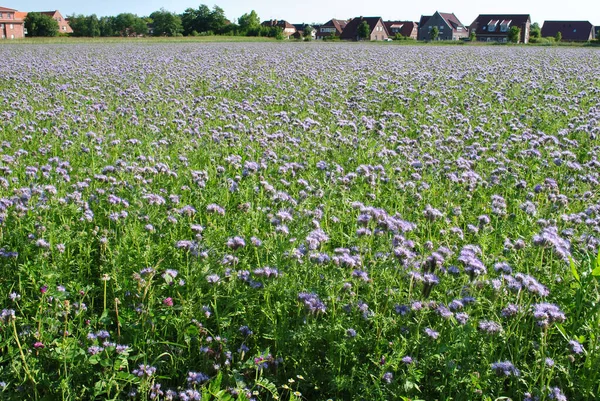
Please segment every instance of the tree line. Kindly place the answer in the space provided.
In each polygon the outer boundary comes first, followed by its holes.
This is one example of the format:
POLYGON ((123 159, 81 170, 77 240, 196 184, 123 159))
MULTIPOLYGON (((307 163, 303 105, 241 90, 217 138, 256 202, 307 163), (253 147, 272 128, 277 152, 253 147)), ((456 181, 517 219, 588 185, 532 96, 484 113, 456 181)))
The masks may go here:
POLYGON ((94 14, 86 16, 81 14, 68 16, 69 23, 73 31, 72 36, 86 37, 135 36, 145 35, 158 36, 203 36, 214 35, 259 36, 282 38, 282 29, 278 27, 272 27, 262 26, 259 16, 254 10, 239 17, 236 24, 226 19, 224 9, 215 5, 212 9, 203 3, 196 9, 188 8, 181 14, 174 13, 163 9, 153 12, 147 17, 142 17, 129 13, 124 13, 114 16, 98 17, 94 14))

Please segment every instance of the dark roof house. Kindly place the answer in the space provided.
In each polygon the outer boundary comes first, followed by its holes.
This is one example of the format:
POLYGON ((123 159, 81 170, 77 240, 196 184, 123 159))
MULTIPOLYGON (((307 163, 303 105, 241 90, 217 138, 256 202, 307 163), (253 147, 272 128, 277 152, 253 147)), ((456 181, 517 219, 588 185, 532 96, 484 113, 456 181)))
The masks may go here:
POLYGON ((417 39, 418 33, 418 23, 411 21, 385 21, 384 23, 389 35, 393 37, 397 34, 410 38, 417 39))
POLYGON ((477 41, 492 42, 499 42, 504 43, 508 42, 508 38, 511 28, 515 26, 520 29, 520 43, 528 43, 530 34, 531 19, 529 14, 480 14, 474 22, 470 26, 470 31, 475 33, 477 41))
POLYGON ((344 20, 333 19, 320 26, 316 33, 316 38, 317 40, 326 38, 334 36, 338 36, 339 37, 342 33, 348 22, 344 20))
POLYGON ((289 39, 289 37, 296 33, 296 29, 293 25, 288 22, 284 20, 266 20, 268 21, 264 21, 261 25, 268 27, 277 27, 281 28, 284 36, 285 37, 289 39))
POLYGON ((418 40, 431 40, 431 32, 434 26, 438 26, 438 35, 437 40, 460 40, 469 36, 469 32, 468 30, 453 13, 446 13, 436 12, 430 17, 426 16, 422 16, 419 23, 418 40))
POLYGON ((588 21, 544 21, 541 31, 542 37, 555 37, 559 31, 561 33, 563 41, 582 42, 586 42, 592 40, 596 37, 593 25, 588 21))
POLYGON ((348 22, 340 37, 343 40, 360 40, 358 29, 363 22, 366 22, 369 27, 369 31, 370 33, 366 40, 376 41, 388 39, 388 33, 381 17, 364 17, 357 17, 348 22))

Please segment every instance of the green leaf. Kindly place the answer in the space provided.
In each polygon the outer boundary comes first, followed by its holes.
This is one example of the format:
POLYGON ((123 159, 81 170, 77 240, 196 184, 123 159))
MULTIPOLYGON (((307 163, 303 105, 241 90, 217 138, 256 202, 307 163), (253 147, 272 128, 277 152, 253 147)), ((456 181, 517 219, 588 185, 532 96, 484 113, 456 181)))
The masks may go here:
POLYGON ((273 383, 264 378, 259 378, 255 383, 256 385, 265 389, 271 394, 273 398, 278 399, 279 399, 277 388, 273 383))
POLYGON ((577 269, 573 260, 570 256, 569 259, 571 271, 575 279, 579 284, 580 281, 580 277, 577 271, 577 269))
POLYGON ((600 275, 600 249, 599 249, 596 261, 595 262, 595 268, 591 271, 592 276, 599 277, 600 275))

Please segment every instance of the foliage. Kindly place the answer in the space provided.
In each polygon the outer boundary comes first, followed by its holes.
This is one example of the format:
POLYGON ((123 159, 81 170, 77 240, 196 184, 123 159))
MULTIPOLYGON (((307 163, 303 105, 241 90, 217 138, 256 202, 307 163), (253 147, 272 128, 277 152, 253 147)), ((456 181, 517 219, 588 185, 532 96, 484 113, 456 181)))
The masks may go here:
POLYGON ((59 32, 58 22, 48 15, 37 12, 29 12, 24 21, 24 26, 28 33, 28 36, 33 37, 50 37, 57 36, 59 32))
POLYGON ((185 10, 181 17, 184 35, 189 35, 194 31, 201 34, 206 33, 220 34, 225 28, 227 24, 224 11, 223 9, 215 5, 212 10, 206 5, 202 4, 196 9, 189 8, 185 10))
POLYGON ((153 30, 153 36, 176 36, 183 32, 182 22, 180 17, 176 14, 167 11, 163 9, 159 10, 161 11, 156 11, 149 15, 152 20, 153 30))
POLYGON ((369 25, 366 21, 362 21, 358 26, 357 31, 358 37, 361 39, 365 40, 365 39, 369 38, 371 31, 369 25))
POLYGON ((472 29, 469 34, 469 40, 473 42, 476 41, 476 33, 474 29, 472 29))
POLYGON ((509 30, 507 37, 508 41, 512 43, 519 43, 521 35, 521 30, 520 28, 516 26, 512 26, 509 30))
POLYGON ((541 29, 538 23, 536 22, 532 24, 530 28, 530 38, 533 39, 537 39, 541 38, 541 29))
POLYGON ((600 252, 600 138, 596 86, 600 70, 597 49, 409 46, 335 45, 286 46, 278 43, 199 43, 186 38, 90 41, 71 39, 73 46, 12 45, 3 47, 0 88, 11 100, 0 104, 0 396, 1 400, 295 400, 592 400, 600 393, 600 252))
POLYGON ((307 26, 304 26, 303 34, 303 38, 306 40, 311 40, 312 38, 313 33, 315 29, 310 25, 305 25, 307 26))
POLYGON ((558 31, 555 36, 555 38, 554 36, 556 42, 561 42, 562 40, 562 32, 560 31, 558 31))
POLYGON ((69 24, 73 32, 72 36, 81 37, 96 37, 103 36, 100 21, 96 15, 94 14, 87 16, 81 15, 73 15, 69 16, 69 24))
MULTIPOLYGON (((252 33, 257 33, 260 29, 260 21, 259 17, 256 12, 253 10, 249 13, 244 14, 238 18, 238 22, 240 34, 244 35, 248 35, 252 33)), ((258 36, 257 34, 249 36, 258 36)))
POLYGON ((430 40, 434 41, 438 39, 439 35, 439 29, 437 26, 433 26, 430 31, 430 40))

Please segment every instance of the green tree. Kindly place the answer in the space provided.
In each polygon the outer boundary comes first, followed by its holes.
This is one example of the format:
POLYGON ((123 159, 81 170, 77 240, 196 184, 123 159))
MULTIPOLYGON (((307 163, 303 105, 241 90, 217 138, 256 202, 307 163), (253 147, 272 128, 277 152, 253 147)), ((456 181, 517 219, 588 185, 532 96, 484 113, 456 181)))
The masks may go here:
POLYGON ((363 40, 369 37, 370 33, 370 29, 369 24, 365 21, 364 21, 358 26, 357 31, 358 37, 363 40))
POLYGON ((58 22, 51 17, 47 15, 36 12, 31 12, 26 16, 24 23, 25 28, 28 32, 28 36, 35 37, 52 37, 58 35, 59 29, 58 22))
POLYGON ((78 15, 73 14, 73 15, 67 17, 69 20, 69 24, 73 31, 73 36, 79 37, 84 36, 88 36, 88 27, 86 21, 86 17, 80 14, 78 15))
POLYGON ((115 36, 116 32, 115 27, 115 17, 110 16, 106 16, 100 18, 99 22, 100 36, 105 37, 115 36))
POLYGON ((85 20, 87 28, 87 36, 92 37, 98 37, 101 35, 99 19, 98 18, 95 14, 86 17, 85 20))
POLYGON ((436 26, 434 26, 430 31, 430 39, 433 41, 437 40, 439 36, 439 28, 436 26))
POLYGON ((246 35, 256 36, 260 28, 260 19, 256 12, 253 10, 249 13, 243 14, 238 20, 239 30, 241 34, 246 35))
POLYGON ((476 33, 474 29, 472 29, 469 34, 469 40, 473 42, 476 41, 476 33))
POLYGON ((512 43, 519 43, 521 34, 521 30, 520 28, 516 26, 512 26, 509 31, 508 34, 508 41, 512 43))
POLYGON ((561 42, 562 40, 562 32, 560 31, 558 31, 555 36, 555 41, 557 42, 561 42))
POLYGON ((303 36, 305 40, 312 40, 312 34, 314 30, 314 29, 311 25, 307 25, 304 27, 303 36))
POLYGON ((541 29, 538 23, 536 22, 532 24, 530 28, 530 38, 537 39, 541 38, 541 29))
POLYGON ((182 22, 180 17, 176 14, 166 11, 163 7, 158 11, 153 12, 150 16, 153 22, 153 36, 176 36, 183 32, 182 22))
POLYGON ((206 5, 202 4, 197 9, 187 8, 181 16, 184 36, 191 35, 194 31, 198 33, 209 33, 209 32, 217 34, 223 32, 228 22, 225 16, 224 10, 218 6, 214 6, 212 10, 206 5))

